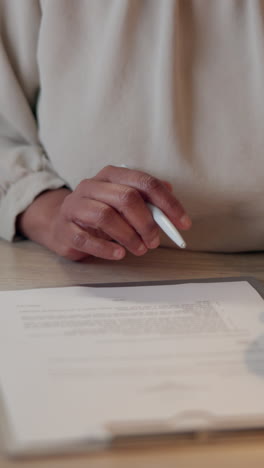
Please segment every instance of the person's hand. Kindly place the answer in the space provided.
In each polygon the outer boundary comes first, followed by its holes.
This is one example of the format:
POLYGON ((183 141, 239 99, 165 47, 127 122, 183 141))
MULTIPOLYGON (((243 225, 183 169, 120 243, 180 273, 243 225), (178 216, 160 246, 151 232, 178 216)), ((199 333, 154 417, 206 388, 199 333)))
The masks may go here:
POLYGON ((169 184, 141 171, 112 166, 108 166, 103 169, 93 178, 83 180, 72 193, 66 189, 43 192, 18 219, 18 229, 27 237, 45 246, 60 255, 73 260, 80 260, 90 255, 111 260, 118 260, 124 257, 127 250, 135 255, 143 255, 150 249, 156 248, 160 244, 159 230, 145 202, 150 202, 160 208, 178 229, 188 229, 192 223, 181 205, 172 193, 169 184))

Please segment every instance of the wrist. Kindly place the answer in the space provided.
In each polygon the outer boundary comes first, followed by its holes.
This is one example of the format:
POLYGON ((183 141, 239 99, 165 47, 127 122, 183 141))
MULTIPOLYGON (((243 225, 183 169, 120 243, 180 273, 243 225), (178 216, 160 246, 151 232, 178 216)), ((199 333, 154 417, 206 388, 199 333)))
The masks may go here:
POLYGON ((50 190, 43 192, 38 196, 35 199, 27 209, 17 217, 17 232, 27 238, 52 249, 53 239, 53 224, 60 210, 60 208, 66 196, 68 196, 71 192, 69 189, 65 188, 54 190, 50 190))

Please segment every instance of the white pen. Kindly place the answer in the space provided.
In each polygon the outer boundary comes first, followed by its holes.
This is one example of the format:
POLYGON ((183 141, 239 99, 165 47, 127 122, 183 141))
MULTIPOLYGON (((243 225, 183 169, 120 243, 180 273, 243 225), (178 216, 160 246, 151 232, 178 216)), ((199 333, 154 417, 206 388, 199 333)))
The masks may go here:
MULTIPOLYGON (((178 245, 182 249, 186 247, 186 243, 179 232, 166 215, 157 207, 152 204, 147 202, 148 203, 146 203, 150 210, 155 221, 159 226, 167 235, 170 239, 178 245)), ((118 167, 130 168, 126 165, 122 165, 118 167)))
POLYGON ((165 214, 157 207, 150 203, 146 203, 149 208, 155 221, 163 231, 167 234, 169 238, 177 244, 180 248, 184 248, 186 247, 186 243, 179 232, 165 214))

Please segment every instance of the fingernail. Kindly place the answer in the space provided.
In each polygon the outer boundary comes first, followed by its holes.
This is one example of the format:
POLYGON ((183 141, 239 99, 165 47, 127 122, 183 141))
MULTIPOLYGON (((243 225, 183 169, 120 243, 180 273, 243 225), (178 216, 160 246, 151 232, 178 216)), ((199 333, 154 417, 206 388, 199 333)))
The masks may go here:
POLYGON ((149 247, 154 249, 155 248, 159 246, 160 242, 160 240, 159 236, 156 236, 153 240, 149 242, 149 247))
POLYGON ((124 252, 123 249, 117 248, 115 249, 114 249, 113 253, 113 257, 119 259, 123 257, 124 256, 124 252))
POLYGON ((147 250, 146 246, 144 244, 140 244, 140 245, 137 249, 138 252, 141 253, 145 253, 147 250))
POLYGON ((180 219, 180 222, 182 226, 182 227, 187 229, 187 228, 191 227, 192 222, 188 215, 187 214, 183 215, 180 219))

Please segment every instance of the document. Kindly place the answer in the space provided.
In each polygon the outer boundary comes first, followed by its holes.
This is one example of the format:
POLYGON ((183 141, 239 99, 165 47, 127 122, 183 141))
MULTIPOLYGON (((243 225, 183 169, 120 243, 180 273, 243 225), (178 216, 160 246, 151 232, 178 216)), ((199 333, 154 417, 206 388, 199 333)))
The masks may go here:
POLYGON ((13 455, 50 453, 99 448, 106 446, 118 437, 151 434, 212 431, 264 427, 264 303, 261 284, 242 279, 174 283, 162 283, 68 287, 20 291, 0 291, 0 393, 2 430, 7 451, 13 455))

